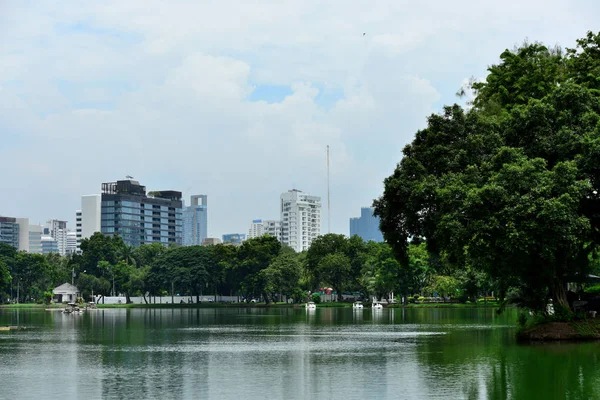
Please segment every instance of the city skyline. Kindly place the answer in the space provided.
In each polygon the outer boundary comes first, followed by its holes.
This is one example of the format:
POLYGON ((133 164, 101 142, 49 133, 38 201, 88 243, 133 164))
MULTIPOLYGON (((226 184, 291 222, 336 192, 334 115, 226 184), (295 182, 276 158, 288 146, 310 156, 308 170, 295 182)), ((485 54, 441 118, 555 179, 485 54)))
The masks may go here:
MULTIPOLYGON (((126 2, 86 2, 73 8, 39 1, 35 6, 13 0, 2 4, 0 16, 0 105, 1 159, 14 168, 4 177, 0 205, 2 215, 24 217, 43 224, 49 217, 69 221, 70 229, 82 195, 99 193, 98 183, 133 176, 150 187, 182 190, 184 198, 203 192, 211 197, 208 237, 244 231, 246 222, 256 218, 276 219, 280 191, 295 188, 327 198, 326 146, 331 145, 331 232, 348 234, 348 218, 382 194, 383 179, 392 173, 403 148, 426 123, 427 116, 454 102, 465 103, 454 95, 469 78, 482 79, 503 50, 526 40, 571 47, 593 25, 600 6, 594 2, 530 1, 441 3, 433 14, 428 4, 387 1, 344 5, 301 2, 295 4, 260 6, 261 12, 249 12, 254 6, 233 7, 223 2, 206 7, 199 3, 155 4, 134 0, 126 2)), ((324 206, 321 220, 330 219, 324 206)))

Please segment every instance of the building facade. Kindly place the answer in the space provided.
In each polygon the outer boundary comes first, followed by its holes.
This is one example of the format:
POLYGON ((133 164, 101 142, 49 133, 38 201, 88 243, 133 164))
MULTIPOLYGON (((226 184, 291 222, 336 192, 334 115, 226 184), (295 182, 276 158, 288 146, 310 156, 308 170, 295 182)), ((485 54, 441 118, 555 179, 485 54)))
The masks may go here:
POLYGON ((17 249, 19 248, 19 234, 20 228, 19 224, 15 218, 11 217, 0 217, 0 243, 4 243, 9 245, 17 249))
POLYGON ((29 251, 29 218, 0 217, 0 243, 4 243, 9 245, 20 251, 29 251))
POLYGON ((133 180, 102 183, 101 206, 101 232, 107 235, 120 235, 126 244, 133 246, 138 246, 142 244, 159 243, 166 245, 175 244, 182 245, 182 201, 181 192, 171 190, 150 192, 146 195, 146 187, 133 180))
POLYGON ((41 242, 42 254, 59 253, 59 249, 58 242, 53 237, 49 236, 42 236, 41 238, 41 242))
POLYGON ((62 256, 66 255, 67 245, 67 221, 65 221, 54 219, 52 219, 47 222, 46 227, 44 234, 54 238, 57 243, 58 249, 58 253, 62 256))
POLYGON ((201 244, 203 246, 209 246, 214 245, 221 244, 221 239, 217 238, 204 238, 201 244))
POLYGON ((269 235, 277 238, 277 240, 281 242, 282 233, 281 228, 281 220, 268 220, 256 219, 258 220, 253 220, 249 228, 248 235, 248 239, 253 238, 260 237, 264 235, 269 235))
POLYGON ((383 236, 379 228, 379 224, 380 222, 379 217, 374 216, 374 209, 369 207, 361 207, 361 216, 359 217, 350 218, 350 237, 356 235, 362 238, 366 242, 370 241, 379 242, 383 242, 383 236))
POLYGON ((206 237, 207 238, 208 215, 207 202, 207 195, 191 195, 191 205, 184 208, 183 215, 183 246, 201 245, 206 237))
POLYGON ((76 254, 78 249, 76 232, 74 232, 68 231, 66 239, 67 243, 66 248, 66 254, 76 254))
POLYGON ((294 189, 281 194, 281 206, 280 210, 281 218, 281 243, 290 247, 299 252, 307 250, 314 239, 320 235, 321 231, 321 198, 294 189))
POLYGON ((230 244, 238 246, 242 244, 246 239, 246 234, 235 233, 233 234, 226 234, 222 235, 222 243, 225 244, 230 244))
POLYGON ((35 254, 42 254, 42 245, 41 240, 43 232, 43 228, 42 225, 29 225, 29 252, 35 254))
POLYGON ((80 254, 80 247, 82 239, 91 237, 95 232, 101 232, 101 195, 94 194, 96 195, 85 195, 81 197, 81 209, 76 211, 76 232, 77 248, 76 252, 80 254))

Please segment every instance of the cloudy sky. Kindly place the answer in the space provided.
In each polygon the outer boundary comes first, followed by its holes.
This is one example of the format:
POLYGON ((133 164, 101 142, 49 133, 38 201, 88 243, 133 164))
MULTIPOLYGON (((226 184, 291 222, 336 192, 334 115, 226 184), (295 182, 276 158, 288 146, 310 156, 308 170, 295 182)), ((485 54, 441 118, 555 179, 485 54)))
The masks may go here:
MULTIPOLYGON (((412 1, 393 0, 263 1, 150 1, 0 1, 0 215, 30 217, 33 223, 55 217, 72 222, 82 194, 99 193, 101 183, 132 175, 150 190, 170 189, 209 196, 209 236, 246 231, 252 218, 278 219, 279 194, 293 187, 326 198, 326 145, 331 145, 331 231, 348 234, 348 220, 382 193, 382 180, 393 172, 403 147, 431 114, 458 100, 455 94, 467 77, 481 78, 503 50, 527 39, 570 47, 590 29, 597 29, 600 6, 596 0, 412 1)), ((324 208, 322 232, 327 232, 327 212, 324 208)))

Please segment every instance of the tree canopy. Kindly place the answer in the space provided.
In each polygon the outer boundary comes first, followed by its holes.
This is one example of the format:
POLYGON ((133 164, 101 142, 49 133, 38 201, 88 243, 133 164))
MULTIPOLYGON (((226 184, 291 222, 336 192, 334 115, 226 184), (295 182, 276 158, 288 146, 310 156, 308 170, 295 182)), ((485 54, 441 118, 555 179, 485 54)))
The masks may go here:
POLYGON ((538 311, 545 310, 547 297, 551 297, 556 305, 567 306, 566 283, 580 279, 592 268, 600 243, 600 55, 600 34, 591 33, 577 42, 577 48, 563 52, 558 48, 550 49, 540 43, 528 44, 502 53, 499 64, 491 66, 485 82, 473 82, 471 88, 476 96, 469 111, 458 105, 445 107, 443 113, 429 116, 426 128, 417 132, 413 141, 404 148, 403 157, 393 174, 385 180, 384 194, 374 203, 384 236, 400 260, 409 260, 409 240, 425 239, 429 251, 451 266, 484 271, 499 281, 502 294, 510 287, 517 288, 530 307, 538 311))

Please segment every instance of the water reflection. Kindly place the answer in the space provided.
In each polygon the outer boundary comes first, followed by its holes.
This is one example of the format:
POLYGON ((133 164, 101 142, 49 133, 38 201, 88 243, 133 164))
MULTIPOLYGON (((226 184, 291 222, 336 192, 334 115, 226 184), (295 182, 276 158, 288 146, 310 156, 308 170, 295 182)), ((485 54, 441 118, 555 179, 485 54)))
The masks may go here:
POLYGON ((600 399, 600 377, 597 373, 600 362, 598 343, 525 346, 514 343, 514 312, 498 317, 493 310, 459 309, 405 309, 363 310, 320 308, 316 310, 294 309, 166 309, 100 310, 76 316, 38 311, 0 311, 0 325, 24 321, 35 329, 0 335, 0 374, 3 383, 2 398, 196 398, 251 399, 264 397, 294 399, 333 397, 346 399, 383 398, 463 398, 468 399, 543 398, 600 399))

